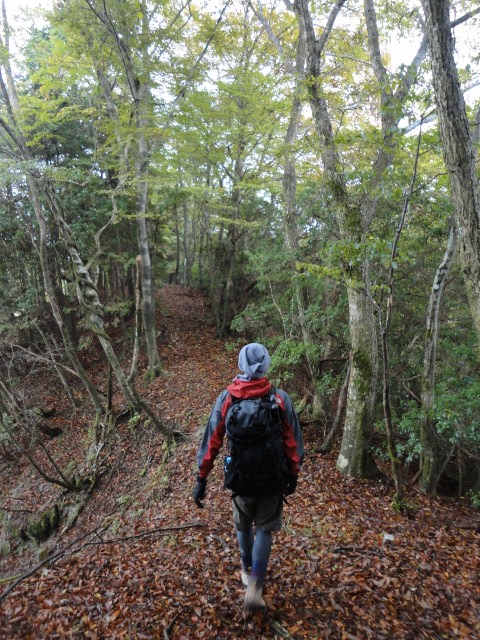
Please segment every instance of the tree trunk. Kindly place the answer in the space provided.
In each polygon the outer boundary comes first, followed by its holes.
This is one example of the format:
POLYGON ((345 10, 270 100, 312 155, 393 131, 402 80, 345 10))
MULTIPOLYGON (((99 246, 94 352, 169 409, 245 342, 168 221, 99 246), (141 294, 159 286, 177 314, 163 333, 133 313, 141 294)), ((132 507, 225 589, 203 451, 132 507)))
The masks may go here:
MULTIPOLYGON (((161 365, 156 340, 155 291, 147 222, 149 149, 146 128, 148 123, 147 110, 149 96, 149 76, 148 71, 144 81, 140 80, 132 58, 132 53, 129 48, 116 32, 114 23, 105 11, 96 14, 109 33, 115 34, 115 40, 125 72, 132 99, 132 110, 135 128, 137 151, 135 162, 137 198, 137 214, 136 219, 138 246, 141 264, 142 300, 143 324, 145 333, 148 361, 148 375, 152 378, 161 373, 161 365)), ((118 124, 119 120, 117 110, 112 95, 112 90, 101 70, 97 68, 97 75, 106 100, 107 109, 114 123, 118 124)), ((127 162, 129 145, 122 142, 125 149, 121 163, 123 175, 127 162)), ((142 28, 146 34, 149 28, 146 16, 146 9, 142 4, 142 28)), ((117 142, 122 143, 120 132, 116 129, 117 142)))
MULTIPOLYGON (((47 248, 47 225, 42 209, 35 180, 32 176, 27 175, 27 182, 29 189, 31 201, 39 228, 39 251, 40 263, 43 276, 45 290, 53 315, 61 333, 66 352, 74 368, 81 380, 88 394, 95 411, 98 420, 103 414, 104 410, 102 402, 88 374, 80 362, 70 333, 68 324, 65 320, 63 312, 57 300, 51 279, 47 248)), ((30 160, 28 152, 25 146, 25 159, 30 160)))
POLYGON ((220 305, 221 313, 219 331, 219 337, 225 337, 235 313, 235 303, 234 270, 236 257, 237 237, 235 225, 231 224, 229 228, 225 241, 225 253, 222 268, 222 286, 220 298, 220 305))
MULTIPOLYGON (((350 280, 348 292, 349 310, 349 325, 351 342, 352 360, 346 417, 341 449, 336 467, 344 474, 355 477, 371 477, 377 474, 370 448, 374 419, 374 410, 377 387, 378 369, 377 339, 373 305, 369 297, 369 265, 365 262, 360 272, 345 275, 350 280)), ((310 103, 317 132, 322 143, 321 151, 324 173, 324 179, 336 202, 337 222, 343 238, 361 240, 365 225, 362 211, 350 202, 339 156, 336 146, 329 111, 321 86, 321 54, 337 15, 344 4, 343 0, 338 0, 330 16, 320 39, 316 39, 313 23, 306 0, 297 0, 295 6, 306 35, 307 51, 307 73, 310 78, 308 85, 310 103)))
POLYGON ((333 424, 324 441, 315 451, 322 454, 326 454, 330 452, 333 444, 334 439, 340 427, 342 415, 347 402, 347 396, 350 383, 351 359, 351 353, 347 363, 345 378, 340 391, 338 399, 335 417, 333 424))
POLYGON ((89 270, 84 263, 72 238, 68 227, 61 212, 57 210, 55 214, 62 238, 70 256, 77 284, 77 292, 80 304, 85 310, 89 317, 90 326, 98 338, 124 397, 130 409, 135 413, 145 412, 148 417, 165 435, 169 437, 174 435, 172 430, 159 418, 155 415, 140 397, 134 387, 128 380, 114 351, 111 340, 106 331, 103 318, 103 308, 99 298, 97 290, 90 276, 89 270))
MULTIPOLYGON (((157 347, 156 333, 155 290, 151 260, 146 213, 148 197, 147 184, 148 162, 148 145, 145 135, 145 119, 140 111, 136 116, 138 139, 138 153, 136 165, 137 179, 137 233, 141 266, 142 299, 143 321, 147 349, 148 363, 148 375, 152 378, 161 373, 161 365, 157 347)), ((136 104, 136 109, 141 110, 143 106, 136 104)))
POLYGON ((455 227, 452 225, 443 259, 436 272, 431 291, 426 320, 426 335, 424 353, 424 366, 422 392, 422 403, 424 414, 424 420, 421 426, 420 438, 422 447, 421 456, 421 470, 420 485, 421 491, 435 496, 440 475, 444 467, 446 454, 445 449, 446 443, 442 443, 434 424, 432 412, 433 412, 435 381, 436 356, 438 332, 438 317, 443 293, 446 283, 448 274, 455 255, 456 234, 455 227))
POLYGON ((134 342, 132 354, 132 359, 130 372, 128 378, 128 382, 133 382, 136 374, 140 351, 141 327, 142 324, 141 319, 142 316, 141 311, 141 299, 142 295, 141 282, 141 277, 140 275, 141 271, 140 256, 137 256, 136 263, 135 294, 135 327, 134 342))
MULTIPOLYGON (((298 215, 296 203, 296 192, 297 182, 294 146, 297 138, 299 121, 303 104, 299 94, 303 88, 303 80, 306 54, 305 29, 300 28, 297 47, 296 66, 296 84, 289 124, 285 138, 285 145, 286 151, 284 164, 283 183, 284 215, 285 243, 290 260, 290 268, 293 274, 296 269, 295 265, 299 248, 298 241, 298 215)), ((314 345, 314 339, 305 317, 305 306, 304 293, 298 279, 294 277, 292 281, 298 317, 302 338, 306 348, 306 359, 311 382, 315 383, 317 368, 311 357, 311 352, 314 345)), ((319 402, 315 391, 312 402, 315 416, 319 402)))
POLYGON ((337 462, 337 469, 347 476, 368 478, 377 476, 378 472, 370 451, 373 428, 373 421, 378 379, 377 335, 372 303, 365 292, 350 288, 348 292, 349 312, 349 324, 351 340, 352 356, 345 422, 341 448, 337 462))
POLYGON ((454 57, 454 43, 451 31, 448 0, 423 0, 430 49, 434 90, 445 162, 451 183, 451 196, 456 218, 460 262, 462 266, 470 308, 478 338, 480 339, 480 202, 479 183, 476 166, 476 152, 473 144, 463 95, 461 89, 454 57))
POLYGON ((183 278, 183 284, 188 287, 191 287, 193 283, 192 272, 192 268, 195 261, 196 247, 196 234, 195 221, 193 218, 193 210, 191 213, 192 217, 190 220, 188 201, 184 201, 182 205, 183 213, 183 257, 184 261, 183 278))

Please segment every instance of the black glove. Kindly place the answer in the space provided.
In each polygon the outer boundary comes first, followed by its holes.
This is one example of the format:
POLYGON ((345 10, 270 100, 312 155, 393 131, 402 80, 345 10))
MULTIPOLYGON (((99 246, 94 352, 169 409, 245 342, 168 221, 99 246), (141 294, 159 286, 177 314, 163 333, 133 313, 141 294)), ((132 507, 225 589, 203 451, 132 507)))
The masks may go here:
POLYGON ((284 493, 287 496, 291 495, 295 492, 297 484, 297 480, 298 480, 297 476, 290 475, 289 480, 284 493))
POLYGON ((192 493, 192 496, 196 504, 200 508, 205 507, 201 501, 205 498, 206 492, 206 479, 201 477, 197 476, 197 481, 192 493))

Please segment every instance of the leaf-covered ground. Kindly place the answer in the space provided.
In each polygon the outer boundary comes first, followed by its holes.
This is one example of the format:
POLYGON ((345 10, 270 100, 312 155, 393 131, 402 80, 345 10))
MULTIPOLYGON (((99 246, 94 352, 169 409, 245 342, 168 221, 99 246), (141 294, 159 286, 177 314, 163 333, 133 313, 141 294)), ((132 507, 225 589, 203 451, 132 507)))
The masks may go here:
MULTIPOLYGON (((480 638, 480 551, 477 513, 452 498, 430 499, 411 488, 408 498, 418 507, 411 518, 392 513, 392 488, 382 483, 348 480, 335 471, 335 454, 323 457, 312 452, 319 438, 310 426, 305 432, 307 456, 298 489, 285 508, 284 529, 275 536, 265 596, 268 608, 262 619, 245 620, 242 613, 243 589, 228 496, 223 490, 219 463, 209 478, 205 510, 198 510, 191 499, 199 427, 204 423, 215 397, 236 373, 236 351, 230 351, 217 339, 205 299, 180 287, 166 286, 161 293, 162 360, 167 374, 141 390, 145 398, 164 417, 192 435, 173 451, 167 451, 160 437, 150 427, 121 423, 110 456, 102 462, 106 470, 75 526, 51 539, 45 547, 53 560, 16 584, 0 604, 0 639, 12 638, 183 639, 202 638, 216 640, 262 638, 403 639, 480 638)), ((56 490, 26 471, 21 477, 3 467, 0 479, 3 506, 12 514, 29 511, 54 498, 56 490)), ((50 444, 60 462, 83 450, 88 426, 77 412, 71 415, 52 394, 43 400, 57 410, 51 420, 70 427, 50 444)), ((21 574, 38 564, 29 545, 20 544, 0 564, 3 577, 21 574)), ((3 594, 16 583, 2 580, 3 594)))

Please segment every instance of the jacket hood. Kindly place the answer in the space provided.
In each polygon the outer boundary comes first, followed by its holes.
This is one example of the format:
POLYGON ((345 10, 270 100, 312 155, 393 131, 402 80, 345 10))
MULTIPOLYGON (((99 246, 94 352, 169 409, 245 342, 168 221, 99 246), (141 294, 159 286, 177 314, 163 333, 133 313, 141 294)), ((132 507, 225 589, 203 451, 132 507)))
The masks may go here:
POLYGON ((271 387, 271 383, 266 377, 253 379, 254 380, 245 380, 238 377, 227 387, 228 392, 233 396, 242 399, 254 397, 262 397, 270 391, 271 387))

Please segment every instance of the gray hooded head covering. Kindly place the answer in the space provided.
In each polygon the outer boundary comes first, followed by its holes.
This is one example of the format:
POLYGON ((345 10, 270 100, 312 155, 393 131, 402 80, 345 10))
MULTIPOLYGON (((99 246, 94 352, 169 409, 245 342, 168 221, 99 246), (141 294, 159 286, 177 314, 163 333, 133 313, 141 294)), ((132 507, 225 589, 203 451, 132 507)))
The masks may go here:
POLYGON ((266 348, 262 345, 258 343, 250 343, 243 347, 239 353, 238 366, 242 374, 236 377, 246 380, 249 380, 261 378, 265 376, 270 366, 271 359, 266 348))

